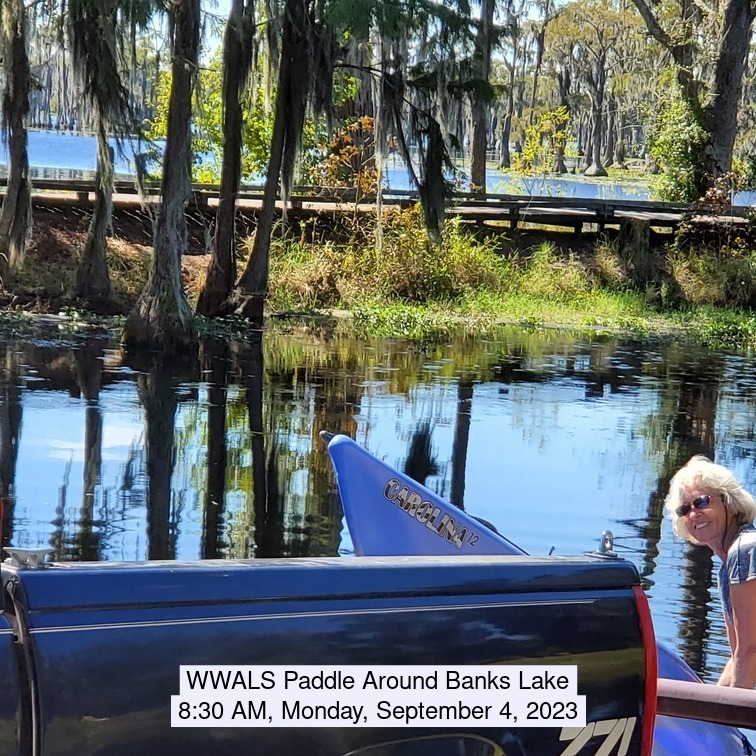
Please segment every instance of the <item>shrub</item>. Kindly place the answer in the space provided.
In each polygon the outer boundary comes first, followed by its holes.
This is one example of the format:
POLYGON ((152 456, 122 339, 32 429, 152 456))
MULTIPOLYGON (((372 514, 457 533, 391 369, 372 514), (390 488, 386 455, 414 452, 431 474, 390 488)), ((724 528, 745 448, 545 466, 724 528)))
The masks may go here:
POLYGON ((704 247, 681 248, 673 245, 668 252, 668 263, 671 275, 679 288, 683 299, 691 304, 700 305, 725 305, 731 307, 756 307, 756 251, 727 246, 715 249, 704 247))
POLYGON ((554 245, 545 241, 536 248, 517 278, 516 284, 520 292, 527 295, 560 301, 567 301, 586 296, 593 287, 593 282, 590 274, 584 265, 572 254, 566 260, 557 257, 554 245))
POLYGON ((428 240, 419 207, 385 213, 381 250, 376 247, 374 219, 362 220, 353 230, 352 237, 344 243, 284 240, 275 244, 271 252, 271 298, 274 306, 303 307, 344 305, 349 306, 364 303, 366 299, 420 303, 456 299, 481 290, 501 291, 512 268, 498 253, 492 240, 479 241, 455 218, 446 225, 440 245, 434 245, 428 240))
POLYGON ((661 103, 654 128, 649 140, 651 154, 661 168, 661 173, 656 176, 653 183, 660 200, 670 201, 692 202, 700 196, 706 174, 706 168, 703 161, 706 138, 706 133, 697 120, 690 105, 683 100, 679 93, 675 93, 669 101, 661 103))

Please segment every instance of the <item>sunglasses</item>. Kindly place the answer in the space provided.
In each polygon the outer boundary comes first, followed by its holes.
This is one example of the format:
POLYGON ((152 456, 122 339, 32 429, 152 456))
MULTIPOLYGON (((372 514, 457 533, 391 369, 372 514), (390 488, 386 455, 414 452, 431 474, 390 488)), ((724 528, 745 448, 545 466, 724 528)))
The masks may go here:
POLYGON ((711 502, 711 497, 708 495, 703 495, 696 498, 691 501, 682 503, 676 510, 677 517, 686 517, 692 509, 704 509, 709 507, 711 502))

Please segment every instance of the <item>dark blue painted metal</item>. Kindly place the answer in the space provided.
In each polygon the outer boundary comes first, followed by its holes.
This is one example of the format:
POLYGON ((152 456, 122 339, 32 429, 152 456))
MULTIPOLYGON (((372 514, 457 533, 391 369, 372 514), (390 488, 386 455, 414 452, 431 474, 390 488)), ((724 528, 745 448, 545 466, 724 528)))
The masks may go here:
MULTIPOLYGON (((579 558, 550 559, 503 557, 456 559, 414 557, 400 559, 306 560, 127 565, 61 565, 37 571, 4 570, 5 580, 15 582, 14 595, 27 617, 38 682, 41 744, 44 755, 97 754, 291 753, 334 756, 397 738, 397 731, 362 729, 170 729, 170 695, 178 693, 180 664, 393 664, 568 663, 579 664, 579 691, 589 695, 589 720, 639 716, 643 690, 643 652, 637 621, 628 621, 636 612, 631 586, 639 580, 631 564, 579 558)), ((471 726, 468 734, 486 736, 508 753, 555 754, 565 750, 556 728, 498 730, 471 726)), ((417 728, 401 730, 402 737, 439 736, 443 731, 417 728)), ((414 753, 428 753, 429 742, 420 740, 414 753)), ((401 703, 402 695, 392 692, 386 698, 401 703)), ((639 752, 636 738, 629 754, 639 752)))
POLYGON ((21 714, 21 692, 19 686, 19 678, 13 632, 7 618, 0 615, 0 754, 20 754, 22 746, 20 734, 21 714))

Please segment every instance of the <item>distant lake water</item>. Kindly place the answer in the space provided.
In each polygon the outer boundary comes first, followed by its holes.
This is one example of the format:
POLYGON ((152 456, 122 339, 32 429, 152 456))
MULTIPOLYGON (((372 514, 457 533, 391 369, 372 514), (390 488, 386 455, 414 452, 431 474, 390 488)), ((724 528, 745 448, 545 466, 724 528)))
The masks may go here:
MULTIPOLYGON (((82 135, 65 131, 30 130, 28 136, 29 163, 32 170, 32 177, 51 179, 80 178, 85 179, 95 177, 97 142, 95 135, 82 135)), ((110 142, 115 154, 115 172, 119 177, 128 178, 134 176, 134 155, 147 150, 149 145, 143 141, 140 145, 139 140, 124 140, 119 144, 117 140, 111 138, 110 142)), ((7 165, 8 156, 7 145, 3 144, 0 147, 0 160, 7 165)))
MULTIPOLYGON (((624 181, 585 178, 579 174, 559 177, 519 177, 489 169, 487 176, 487 190, 492 193, 513 194, 611 200, 646 201, 652 199, 647 183, 641 179, 624 181)), ((33 178, 56 179, 93 179, 96 166, 96 139, 94 135, 83 135, 67 132, 35 130, 29 132, 29 158, 33 178)), ((115 171, 118 177, 128 179, 134 176, 134 155, 148 151, 148 143, 124 139, 119 146, 116 140, 110 140, 116 155, 115 171)), ((389 187, 396 189, 409 189, 409 176, 398 158, 390 158, 387 163, 386 180, 389 187)), ((756 191, 738 193, 733 200, 735 204, 747 206, 756 203, 756 191)), ((7 164, 7 147, 0 144, 0 161, 7 164)), ((262 177, 258 177, 257 182, 262 183, 262 177)))

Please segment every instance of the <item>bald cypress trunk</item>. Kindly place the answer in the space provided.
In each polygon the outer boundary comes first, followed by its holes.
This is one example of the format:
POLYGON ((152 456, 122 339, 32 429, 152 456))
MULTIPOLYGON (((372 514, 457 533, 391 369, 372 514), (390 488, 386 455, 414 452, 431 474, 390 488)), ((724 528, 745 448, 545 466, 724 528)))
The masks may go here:
MULTIPOLYGON (((489 109, 488 104, 478 93, 472 97, 472 130, 471 183, 475 190, 485 195, 486 191, 486 165, 487 143, 489 109)), ((475 77, 479 79, 479 88, 488 84, 491 66, 492 36, 492 30, 495 4, 494 0, 483 0, 481 4, 481 15, 476 38, 473 62, 475 77)))
POLYGON ((585 176, 608 176, 602 163, 601 156, 602 138, 604 125, 603 116, 603 110, 606 80, 606 70, 605 66, 606 52, 602 48, 592 71, 586 76, 585 81, 591 103, 591 151, 585 156, 590 160, 590 164, 584 171, 585 176))
POLYGON ((512 35, 512 59, 508 82, 506 114, 502 125, 501 136, 501 153, 499 163, 499 169, 509 169, 511 165, 511 158, 509 146, 512 124, 515 108, 514 96, 518 55, 519 31, 516 20, 512 35))
POLYGON ((708 127, 709 137, 705 152, 709 179, 713 180, 731 171, 734 145, 737 129, 737 123, 742 82, 751 36, 751 27, 754 11, 749 0, 730 0, 723 6, 721 31, 716 52, 716 60, 708 88, 709 94, 704 105, 704 125, 708 127))
POLYGON ((185 353, 187 349, 196 350, 197 342, 191 312, 181 281, 181 258, 187 247, 187 226, 184 212, 191 195, 191 106, 199 49, 200 25, 200 0, 175 0, 172 4, 173 43, 172 82, 168 112, 166 145, 163 164, 162 203, 157 222, 153 259, 148 282, 126 321, 123 337, 125 345, 160 349, 164 355, 185 353))
MULTIPOLYGON (((703 196, 714 181, 731 172, 741 89, 751 37, 751 27, 756 9, 750 0, 725 0, 717 6, 716 39, 706 51, 706 64, 702 67, 696 52, 694 35, 683 40, 662 25, 666 20, 649 0, 633 0, 651 35, 668 50, 674 62, 682 95, 696 117, 697 125, 703 129, 706 136, 702 147, 695 157, 705 169, 698 180, 696 189, 699 196, 703 196), (695 75, 702 69, 710 71, 707 86, 695 75)), ((682 5, 682 21, 698 26, 701 11, 696 2, 682 5)))
POLYGON ((92 309, 106 313, 111 311, 113 307, 107 259, 107 234, 112 225, 113 157, 108 138, 108 128, 106 119, 100 111, 97 116, 97 138, 98 142, 95 203, 89 229, 77 271, 76 286, 76 296, 85 301, 92 309))
MULTIPOLYGON (((309 49, 308 29, 312 24, 311 16, 313 9, 310 0, 286 0, 285 4, 281 55, 271 147, 262 203, 251 256, 241 277, 224 308, 232 310, 259 325, 263 323, 264 306, 268 291, 270 243, 275 214, 275 205, 284 162, 285 152, 293 151, 296 138, 296 124, 292 124, 292 120, 304 114, 302 97, 308 93, 302 86, 302 79, 308 77, 309 49)), ((289 160, 294 161, 290 153, 289 160)))
POLYGON ((224 141, 214 248, 206 279, 197 304, 197 311, 204 315, 217 315, 233 287, 236 275, 235 244, 235 219, 236 203, 241 174, 242 132, 243 126, 241 93, 247 81, 252 53, 253 0, 233 0, 224 40, 223 101, 223 133, 224 141))
POLYGON ((30 186, 28 167, 27 134, 25 120, 29 110, 30 67, 26 47, 26 27, 23 0, 2 0, 2 66, 5 82, 2 106, 2 129, 8 144, 9 160, 7 188, 0 213, 0 276, 5 286, 10 282, 11 270, 20 268, 23 264, 27 242, 30 236, 32 224, 30 186))

